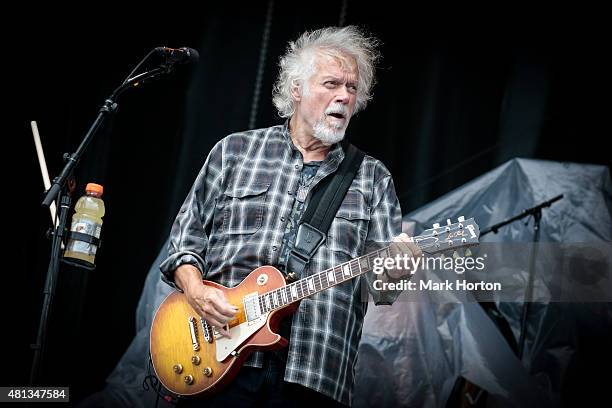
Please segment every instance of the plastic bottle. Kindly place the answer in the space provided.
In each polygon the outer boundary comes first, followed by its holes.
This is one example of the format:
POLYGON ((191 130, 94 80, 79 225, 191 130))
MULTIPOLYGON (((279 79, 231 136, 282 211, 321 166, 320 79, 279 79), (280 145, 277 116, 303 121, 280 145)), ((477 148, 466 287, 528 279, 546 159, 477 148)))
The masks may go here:
MULTIPOLYGON (((99 239, 105 211, 104 203, 101 197, 103 193, 103 186, 95 183, 88 183, 86 187, 86 194, 79 198, 75 206, 75 213, 73 216, 70 231, 89 235, 99 239)), ((63 256, 69 260, 89 266, 93 266, 98 246, 94 243, 82 241, 69 234, 69 239, 63 256)))

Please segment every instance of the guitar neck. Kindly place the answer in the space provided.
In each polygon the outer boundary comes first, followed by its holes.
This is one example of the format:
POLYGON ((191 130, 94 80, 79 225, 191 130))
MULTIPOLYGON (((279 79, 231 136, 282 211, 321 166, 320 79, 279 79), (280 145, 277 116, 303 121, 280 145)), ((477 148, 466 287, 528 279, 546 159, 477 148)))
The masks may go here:
MULTIPOLYGON (((266 313, 286 306, 336 285, 373 270, 375 258, 391 258, 390 246, 386 246, 375 251, 323 271, 319 272, 277 289, 258 296, 261 313, 266 313)), ((425 255, 432 255, 449 250, 453 250, 478 244, 479 228, 472 217, 466 221, 463 217, 459 217, 458 222, 453 224, 449 219, 445 227, 435 223, 433 228, 425 230, 422 234, 413 238, 414 244, 418 246, 425 255)))
POLYGON ((374 266, 374 259, 384 257, 390 257, 389 245, 380 249, 320 272, 314 274, 296 281, 285 286, 263 294, 259 296, 260 306, 262 313, 264 313, 281 308, 334 286, 352 279, 365 273, 372 271, 374 266))

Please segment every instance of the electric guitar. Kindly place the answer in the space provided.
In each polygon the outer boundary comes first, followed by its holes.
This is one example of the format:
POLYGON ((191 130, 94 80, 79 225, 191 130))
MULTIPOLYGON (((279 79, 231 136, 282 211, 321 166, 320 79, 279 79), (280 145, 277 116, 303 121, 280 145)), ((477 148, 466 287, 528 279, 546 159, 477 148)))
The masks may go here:
MULTIPOLYGON (((289 341, 276 333, 281 319, 296 310, 300 300, 331 287, 373 270, 375 258, 390 257, 390 246, 378 250, 288 284, 280 271, 273 266, 261 266, 254 270, 237 286, 229 288, 204 279, 203 284, 222 290, 230 303, 240 309, 227 326, 232 338, 227 338, 197 314, 188 303, 184 294, 177 291, 167 296, 158 309, 154 318, 150 334, 150 352, 155 373, 165 388, 174 393, 183 396, 206 395, 219 391, 235 377, 248 355, 257 350, 272 350, 285 347, 289 341)), ((459 217, 457 222, 442 226, 437 224, 412 239, 425 255, 430 256, 479 244, 479 228, 472 218, 459 217)))

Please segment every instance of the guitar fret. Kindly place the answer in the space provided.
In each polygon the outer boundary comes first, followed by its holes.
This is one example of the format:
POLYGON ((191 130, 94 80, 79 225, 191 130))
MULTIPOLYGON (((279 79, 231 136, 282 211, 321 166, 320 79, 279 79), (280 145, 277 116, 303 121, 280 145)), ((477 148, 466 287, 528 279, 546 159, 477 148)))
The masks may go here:
POLYGON ((297 289, 297 285, 293 284, 291 286, 292 300, 297 300, 299 297, 297 289))
POLYGON ((374 263, 374 259, 379 258, 380 256, 379 252, 377 251, 369 255, 368 258, 369 265, 373 265, 374 263))
POLYGON ((298 298, 302 298, 306 296, 304 296, 303 286, 303 282, 304 281, 300 280, 296 282, 296 287, 298 295, 298 298))
POLYGON ((293 298, 291 292, 291 287, 287 285, 287 287, 286 285, 284 291, 286 294, 286 303, 288 304, 292 302, 293 300, 293 298))
POLYGON ((351 274, 350 269, 349 269, 347 264, 343 265, 342 264, 342 269, 345 276, 351 276, 351 274))
POLYGON ((366 271, 369 270, 368 258, 369 257, 365 256, 358 259, 360 259, 360 269, 363 270, 365 269, 366 271))
POLYGON ((281 295, 283 303, 283 305, 288 303, 287 293, 285 288, 282 288, 281 291, 281 295))

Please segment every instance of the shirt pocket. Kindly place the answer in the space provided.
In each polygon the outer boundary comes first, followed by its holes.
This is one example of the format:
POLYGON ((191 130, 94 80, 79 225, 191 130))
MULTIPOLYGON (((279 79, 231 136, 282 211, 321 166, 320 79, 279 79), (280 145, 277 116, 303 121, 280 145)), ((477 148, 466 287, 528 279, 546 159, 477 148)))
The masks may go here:
POLYGON ((370 220, 370 209, 363 195, 359 191, 349 190, 346 195, 330 227, 327 239, 327 245, 330 250, 347 254, 352 259, 356 257, 360 254, 364 247, 370 220))
POLYGON ((270 183, 255 183, 248 185, 238 185, 231 187, 223 194, 223 198, 220 209, 223 215, 223 219, 221 227, 221 232, 228 234, 252 234, 261 228, 265 216, 266 198, 270 183))

